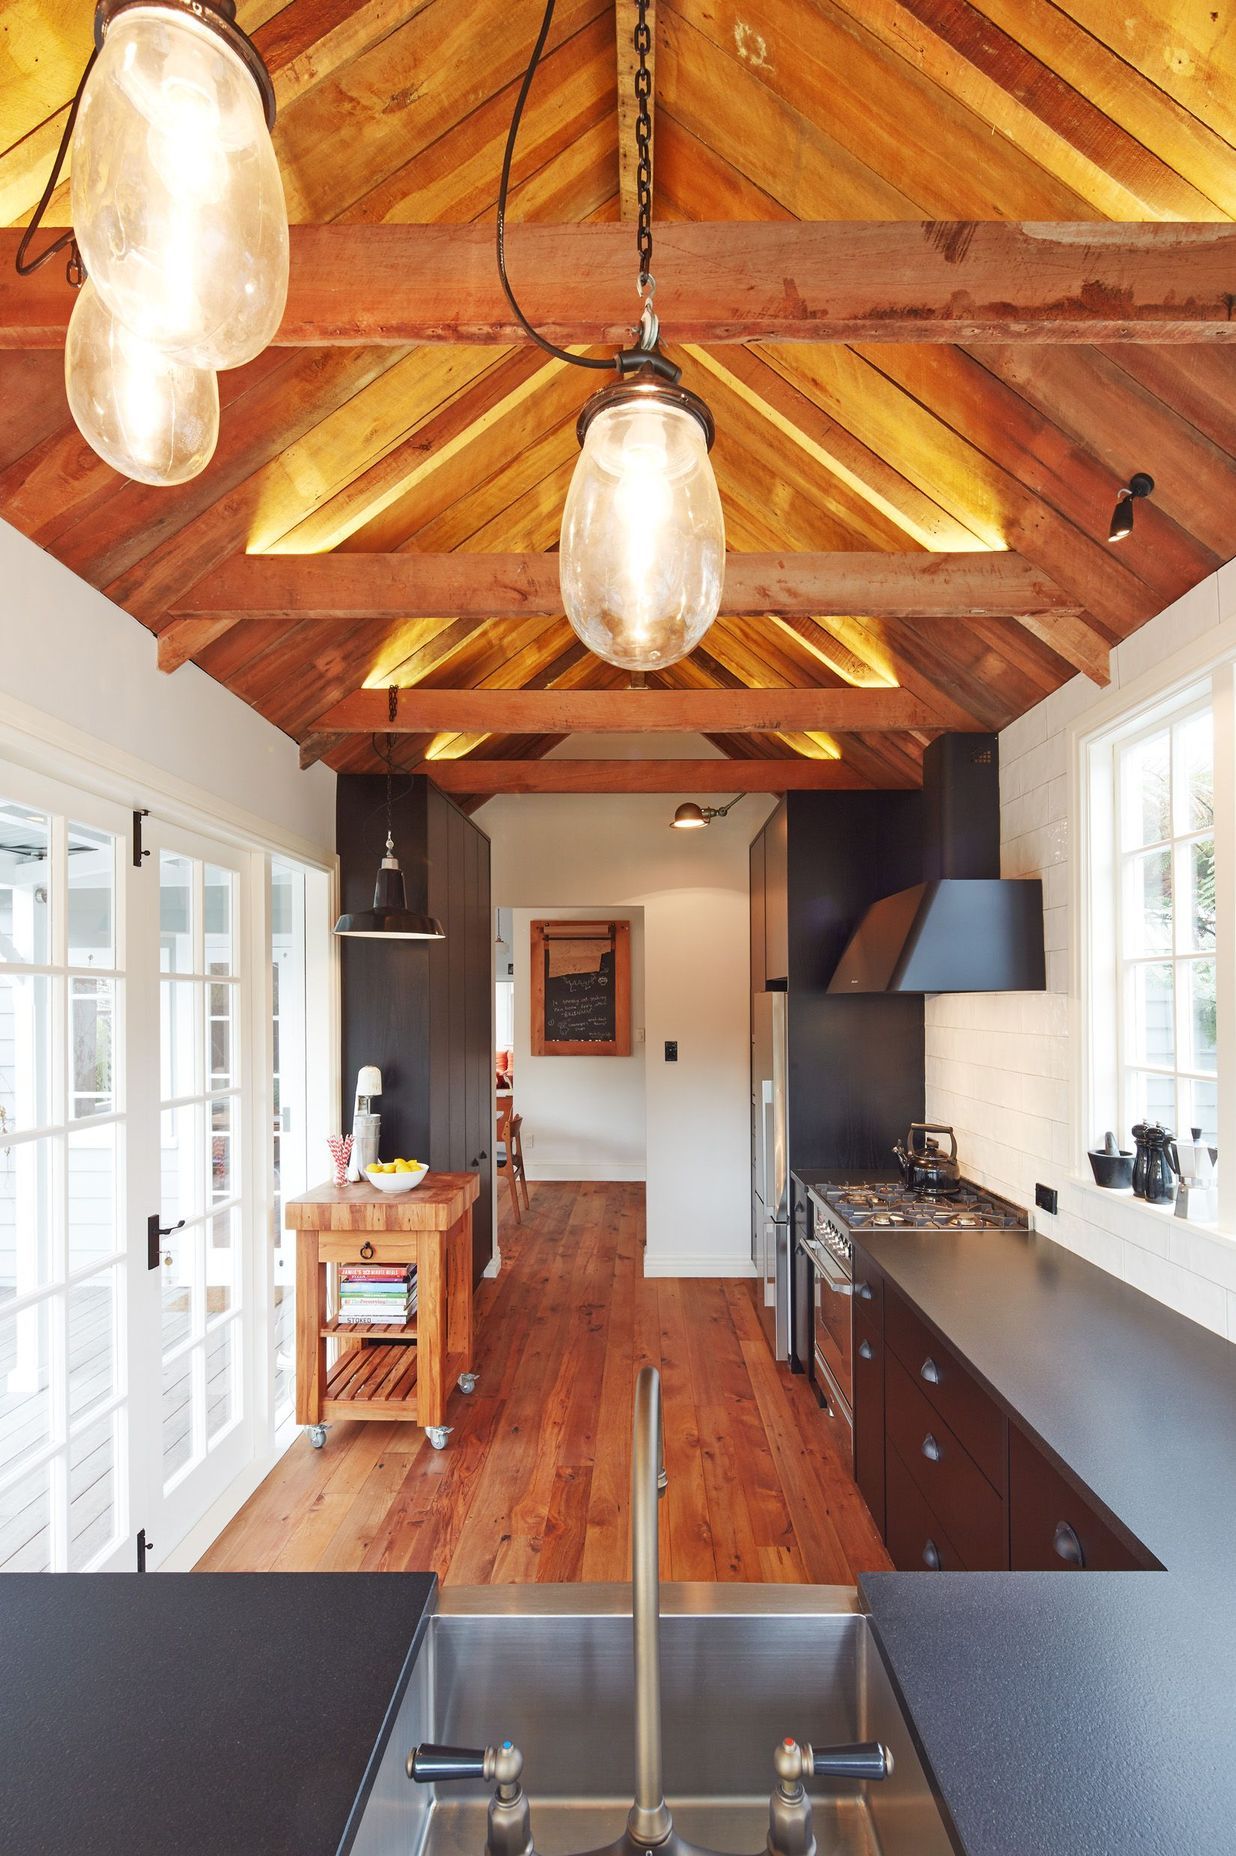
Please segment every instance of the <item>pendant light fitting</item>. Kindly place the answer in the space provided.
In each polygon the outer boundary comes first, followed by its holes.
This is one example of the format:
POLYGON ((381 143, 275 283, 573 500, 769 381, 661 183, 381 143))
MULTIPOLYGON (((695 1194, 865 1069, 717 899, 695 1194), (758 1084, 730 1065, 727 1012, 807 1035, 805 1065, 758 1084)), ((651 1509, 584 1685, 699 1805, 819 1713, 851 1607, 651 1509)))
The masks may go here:
POLYGON ((246 363, 269 343, 281 320, 287 289, 288 231, 281 179, 270 136, 275 118, 274 86, 259 52, 236 22, 235 0, 97 0, 93 27, 94 45, 78 85, 46 186, 19 246, 15 268, 25 277, 66 251, 66 281, 81 290, 66 340, 66 390, 72 414, 91 447, 119 472, 154 486, 182 482, 199 473, 214 452, 218 420, 217 371, 246 363), (71 225, 36 253, 32 248, 72 148, 71 225))
POLYGON ((652 263, 651 34, 646 0, 638 0, 634 33, 638 210, 636 287, 642 310, 633 343, 610 360, 574 354, 543 337, 523 313, 506 270, 505 228, 511 168, 522 112, 552 24, 556 0, 547 0, 541 27, 518 94, 506 142, 499 189, 496 244, 500 282, 517 321, 538 347, 567 364, 617 372, 617 379, 594 394, 581 410, 576 431, 582 449, 563 512, 559 560, 564 611, 577 636, 604 661, 632 671, 658 670, 680 660, 696 646, 719 610, 724 566, 724 519, 709 456, 715 434, 714 420, 705 402, 680 384, 680 368, 661 352, 652 263))
MULTIPOLYGON (((373 746, 384 762, 386 771, 386 833, 385 850, 377 873, 372 906, 368 909, 342 913, 336 922, 333 932, 342 937, 427 941, 439 941, 446 938, 440 920, 425 912, 408 910, 404 876, 395 852, 393 832, 393 812, 394 734, 387 734, 384 749, 375 736, 373 746)), ((388 717, 393 726, 397 716, 398 690, 393 684, 388 690, 388 717)))

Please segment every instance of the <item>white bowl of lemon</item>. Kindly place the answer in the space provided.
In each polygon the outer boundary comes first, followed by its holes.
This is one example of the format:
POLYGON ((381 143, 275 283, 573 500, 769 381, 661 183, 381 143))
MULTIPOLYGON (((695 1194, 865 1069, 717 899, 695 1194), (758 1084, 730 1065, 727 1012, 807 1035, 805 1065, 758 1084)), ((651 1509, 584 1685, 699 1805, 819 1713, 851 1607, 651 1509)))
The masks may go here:
POLYGON ((370 1164, 365 1170, 367 1179, 381 1191, 392 1194, 405 1192, 419 1185, 429 1171, 428 1166, 417 1161, 399 1158, 390 1162, 370 1164))

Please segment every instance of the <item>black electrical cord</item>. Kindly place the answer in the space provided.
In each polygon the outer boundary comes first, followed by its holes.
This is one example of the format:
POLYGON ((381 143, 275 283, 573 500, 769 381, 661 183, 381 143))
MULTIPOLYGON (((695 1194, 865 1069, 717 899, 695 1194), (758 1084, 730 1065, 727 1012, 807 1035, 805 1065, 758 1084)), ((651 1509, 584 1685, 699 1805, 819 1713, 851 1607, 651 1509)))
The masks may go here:
POLYGON ((545 12, 537 39, 518 94, 506 142, 499 188, 496 228, 496 247, 499 276, 510 307, 524 330, 539 347, 553 357, 573 365, 597 370, 612 371, 616 364, 613 360, 573 354, 548 340, 532 325, 518 303, 507 273, 505 247, 506 214, 512 162, 523 111, 553 20, 556 0, 546 0, 545 12))
POLYGON ((68 280, 76 286, 85 278, 72 226, 32 260, 27 257, 28 248, 35 233, 39 228, 54 193, 71 140, 86 83, 93 69, 98 53, 96 47, 91 52, 73 98, 54 162, 42 195, 19 243, 15 262, 18 273, 23 276, 31 275, 61 250, 69 249, 68 280))

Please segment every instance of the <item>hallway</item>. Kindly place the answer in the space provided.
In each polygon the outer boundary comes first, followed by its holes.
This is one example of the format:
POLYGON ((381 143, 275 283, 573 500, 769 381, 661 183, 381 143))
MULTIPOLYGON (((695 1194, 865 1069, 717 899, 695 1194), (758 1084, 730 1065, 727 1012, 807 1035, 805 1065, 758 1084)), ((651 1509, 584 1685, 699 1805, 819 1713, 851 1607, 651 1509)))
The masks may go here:
POLYGON ((471 1584, 629 1578, 630 1397, 635 1373, 645 1362, 659 1366, 663 1379, 668 1490, 661 1511, 663 1576, 669 1579, 845 1583, 890 1563, 857 1489, 829 1450, 828 1428, 805 1381, 773 1365, 748 1281, 646 1280, 640 1275, 644 1189, 637 1184, 538 1183, 522 1227, 502 1220, 502 1274, 478 1293, 478 1391, 451 1399, 449 1448, 436 1454, 414 1426, 368 1422, 333 1426, 320 1453, 301 1436, 199 1563, 199 1571, 435 1570, 445 1582, 471 1584))

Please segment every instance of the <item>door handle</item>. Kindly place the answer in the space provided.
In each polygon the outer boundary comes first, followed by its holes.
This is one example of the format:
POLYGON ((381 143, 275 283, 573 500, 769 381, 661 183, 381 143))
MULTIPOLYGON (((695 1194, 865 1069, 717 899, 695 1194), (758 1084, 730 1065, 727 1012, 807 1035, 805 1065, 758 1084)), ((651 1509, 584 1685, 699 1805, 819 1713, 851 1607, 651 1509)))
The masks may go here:
POLYGON ((148 1270, 159 1269, 161 1260, 161 1239, 184 1226, 186 1220, 182 1219, 167 1227, 162 1227, 157 1213, 148 1217, 148 1270))

